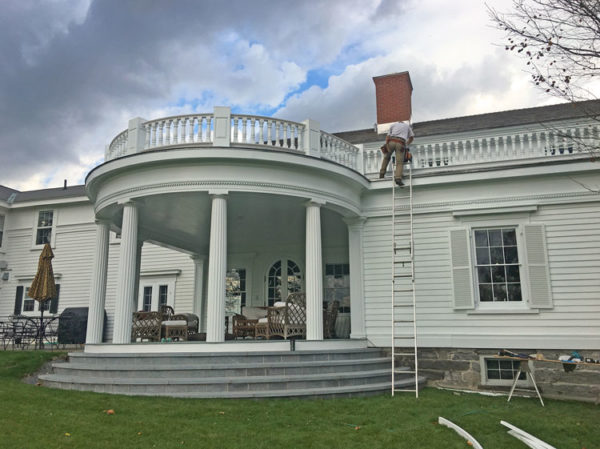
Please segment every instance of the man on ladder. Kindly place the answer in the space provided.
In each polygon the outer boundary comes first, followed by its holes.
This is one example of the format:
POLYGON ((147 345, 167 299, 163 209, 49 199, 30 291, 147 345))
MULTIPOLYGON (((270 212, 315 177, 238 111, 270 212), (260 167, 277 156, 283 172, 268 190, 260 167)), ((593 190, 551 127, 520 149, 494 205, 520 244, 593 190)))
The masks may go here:
POLYGON ((394 176, 394 180, 398 186, 403 186, 402 177, 404 163, 405 151, 408 145, 411 144, 414 138, 414 134, 409 122, 394 122, 390 128, 386 140, 386 144, 381 148, 384 155, 379 175, 380 179, 384 177, 388 167, 392 154, 395 153, 396 160, 396 164, 394 176))

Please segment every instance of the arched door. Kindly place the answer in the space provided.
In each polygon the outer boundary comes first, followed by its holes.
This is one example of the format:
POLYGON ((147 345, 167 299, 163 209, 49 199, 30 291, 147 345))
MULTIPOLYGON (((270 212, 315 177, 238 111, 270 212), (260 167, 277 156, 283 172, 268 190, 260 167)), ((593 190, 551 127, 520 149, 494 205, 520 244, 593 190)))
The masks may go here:
POLYGON ((302 274, 299 265, 291 259, 282 258, 273 263, 269 269, 267 275, 267 302, 268 306, 272 306, 276 301, 285 301, 287 297, 290 293, 298 292, 302 291, 302 274))

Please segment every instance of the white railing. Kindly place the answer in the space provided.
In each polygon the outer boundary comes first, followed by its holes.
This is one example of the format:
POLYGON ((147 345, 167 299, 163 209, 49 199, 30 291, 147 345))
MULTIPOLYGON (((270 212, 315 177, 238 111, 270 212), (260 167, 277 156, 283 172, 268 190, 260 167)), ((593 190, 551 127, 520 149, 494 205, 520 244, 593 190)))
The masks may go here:
MULTIPOLYGON (((597 148, 598 144, 599 130, 597 126, 578 126, 564 129, 546 129, 527 133, 503 134, 455 140, 440 141, 428 143, 416 138, 410 149, 413 156, 413 168, 420 169, 520 160, 536 158, 548 158, 571 155, 582 155, 590 152, 590 148, 597 148)), ((364 174, 374 174, 379 172, 382 156, 378 147, 364 150, 363 155, 364 174)))
POLYGON ((360 169, 357 164, 360 151, 357 147, 335 136, 322 131, 320 132, 320 156, 325 159, 331 160, 340 164, 356 170, 360 169))
MULTIPOLYGON (((106 161, 127 155, 163 147, 236 147, 245 146, 298 153, 335 162, 370 177, 379 173, 382 157, 379 148, 383 142, 369 142, 359 148, 331 134, 321 131, 317 122, 309 120, 301 123, 260 116, 230 114, 229 108, 216 108, 214 113, 182 115, 147 121, 138 118, 130 121, 129 128, 116 136, 107 149, 105 156, 106 161)), ((428 169, 530 159, 540 159, 571 155, 575 156, 589 154, 591 148, 598 149, 599 127, 595 122, 591 124, 579 124, 553 128, 540 126, 527 132, 511 132, 507 130, 491 130, 487 133, 480 132, 471 136, 464 134, 458 138, 451 135, 416 138, 411 148, 414 169, 428 169)))
POLYGON ((189 115, 169 117, 148 121, 144 123, 145 134, 144 149, 150 149, 164 146, 181 144, 202 143, 211 143, 214 130, 212 124, 213 114, 200 114, 198 115, 189 115))
POLYGON ((305 128, 305 124, 266 117, 242 115, 232 115, 231 138, 231 143, 260 145, 285 149, 303 151, 303 136, 305 128))

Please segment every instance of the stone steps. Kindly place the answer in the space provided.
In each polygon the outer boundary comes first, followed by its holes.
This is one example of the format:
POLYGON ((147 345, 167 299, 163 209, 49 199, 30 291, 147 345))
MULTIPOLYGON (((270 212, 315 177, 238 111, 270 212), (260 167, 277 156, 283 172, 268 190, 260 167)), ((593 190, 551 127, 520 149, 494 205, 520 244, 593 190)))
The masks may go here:
MULTIPOLYGON (((382 393, 391 390, 391 360, 378 349, 358 349, 315 351, 298 351, 231 353, 168 353, 146 354, 99 354, 77 353, 70 354, 69 363, 53 363, 53 373, 40 375, 39 379, 43 385, 56 388, 118 394, 204 398, 316 397, 350 396, 382 393)), ((414 376, 396 375, 396 388, 414 388, 414 376)))
POLYGON ((327 373, 340 372, 342 369, 349 372, 362 371, 366 369, 388 369, 390 364, 389 358, 381 357, 363 360, 333 360, 324 365, 322 361, 296 362, 274 362, 267 365, 263 363, 238 363, 230 365, 218 364, 208 364, 200 366, 192 364, 181 364, 159 365, 150 368, 146 366, 121 364, 113 367, 105 367, 98 364, 78 363, 52 363, 54 374, 68 376, 107 377, 135 377, 142 373, 147 378, 157 378, 204 377, 208 378, 230 376, 258 376, 327 373))

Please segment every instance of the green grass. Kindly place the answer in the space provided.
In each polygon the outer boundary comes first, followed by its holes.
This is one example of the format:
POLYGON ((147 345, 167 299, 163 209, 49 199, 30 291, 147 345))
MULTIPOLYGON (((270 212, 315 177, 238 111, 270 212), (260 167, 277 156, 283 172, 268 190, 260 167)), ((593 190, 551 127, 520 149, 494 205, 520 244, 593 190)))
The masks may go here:
POLYGON ((500 425, 500 420, 507 421, 561 449, 600 449, 600 408, 592 404, 547 400, 545 409, 541 407, 537 399, 515 398, 508 404, 505 397, 491 397, 430 389, 422 391, 418 400, 411 394, 385 395, 367 398, 320 400, 275 399, 271 400, 209 400, 133 397, 56 390, 23 383, 20 379, 57 354, 38 352, 0 352, 0 448, 182 448, 345 448, 381 448, 440 449, 467 448, 467 442, 453 431, 437 424, 437 417, 442 416, 456 423, 472 434, 486 449, 525 448, 523 444, 507 434, 507 429, 500 425), (106 415, 108 409, 114 409, 115 415, 106 415))

